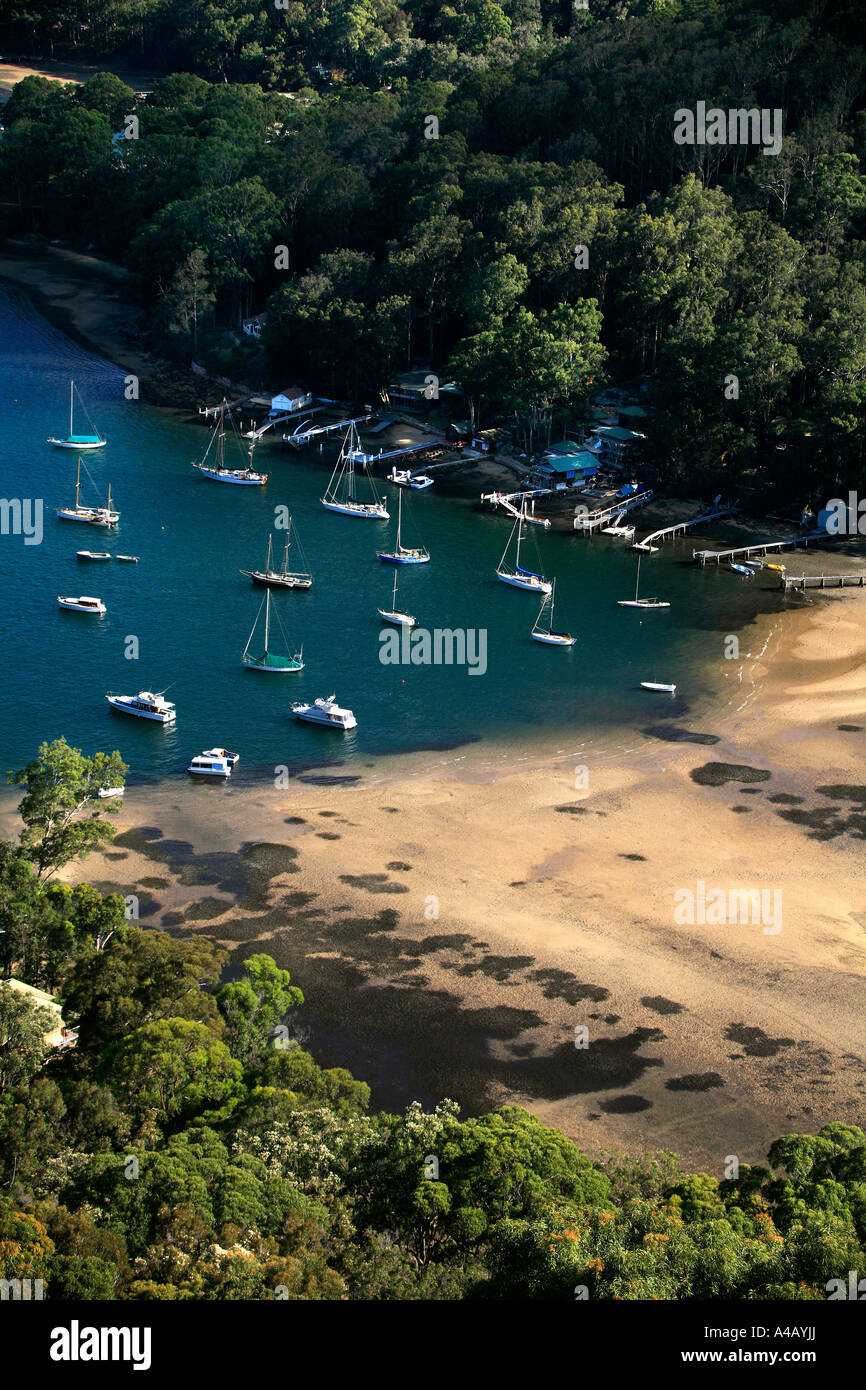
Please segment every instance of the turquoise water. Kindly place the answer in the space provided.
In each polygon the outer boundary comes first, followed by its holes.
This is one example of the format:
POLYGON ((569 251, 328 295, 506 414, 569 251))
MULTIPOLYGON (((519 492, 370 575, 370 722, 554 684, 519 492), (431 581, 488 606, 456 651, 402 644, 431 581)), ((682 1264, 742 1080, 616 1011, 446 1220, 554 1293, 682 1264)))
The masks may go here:
MULTIPOLYGON (((75 344, 43 319, 23 295, 0 286, 0 496, 44 499, 43 543, 27 547, 19 535, 0 536, 4 598, 0 613, 4 698, 0 707, 0 769, 27 761, 41 740, 63 735, 85 750, 118 748, 139 778, 181 773, 191 755, 217 743, 242 753, 237 776, 272 775, 275 766, 354 761, 382 753, 452 748, 482 739, 518 742, 526 747, 561 733, 573 744, 625 727, 694 720, 698 709, 712 706, 725 633, 739 633, 747 651, 746 626, 758 611, 779 606, 763 578, 741 583, 732 573, 685 565, 691 543, 644 561, 642 591, 668 597, 673 608, 643 615, 616 607, 615 600, 633 594, 636 555, 614 542, 532 530, 524 562, 557 578, 557 622, 580 639, 570 652, 541 646, 528 637, 539 605, 532 595, 506 587, 494 575, 511 523, 437 489, 412 495, 404 523, 405 544, 426 543, 433 562, 400 568, 398 602, 426 628, 486 629, 487 673, 471 676, 466 667, 381 664, 377 606, 390 607, 393 570, 375 557, 395 537, 396 489, 383 482, 392 510, 391 524, 329 514, 318 503, 329 475, 328 456, 283 454, 275 441, 261 444, 255 462, 271 476, 265 489, 222 486, 202 479, 188 465, 204 451, 208 432, 123 396, 124 372, 75 344), (281 504, 292 512, 315 579, 310 592, 271 594, 293 649, 302 644, 306 667, 300 674, 272 675, 245 670, 239 661, 264 593, 237 572, 263 563, 269 528, 281 504), (50 433, 65 434, 69 376, 73 376, 108 447, 84 459, 104 501, 108 481, 122 521, 113 533, 56 519, 53 508, 73 500, 76 455, 44 443, 50 433), (112 713, 104 693, 165 689, 178 708, 177 723, 169 729, 112 713), (297 723, 289 703, 331 693, 355 712, 359 727, 348 736, 297 723), (82 592, 101 596, 109 611, 102 619, 58 610, 56 595, 82 592), (77 562, 79 548, 138 554, 139 565, 77 562), (675 699, 641 692, 641 678, 678 683, 675 699), (138 660, 124 657, 131 637, 138 638, 138 660)), ((95 500, 87 484, 81 501, 95 500)))

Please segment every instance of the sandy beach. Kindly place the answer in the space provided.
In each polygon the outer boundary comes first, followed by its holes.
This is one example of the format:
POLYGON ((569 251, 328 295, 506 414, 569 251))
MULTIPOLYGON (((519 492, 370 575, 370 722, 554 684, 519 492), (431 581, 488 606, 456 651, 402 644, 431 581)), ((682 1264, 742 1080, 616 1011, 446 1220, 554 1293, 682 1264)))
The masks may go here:
POLYGON ((299 1033, 324 1064, 345 1066, 373 1085, 375 1104, 390 1107, 452 1095, 469 1111, 516 1100, 568 1133, 587 1151, 671 1147, 693 1165, 719 1175, 726 1154, 757 1162, 778 1133, 814 1130, 829 1121, 866 1122, 862 1003, 866 956, 862 845, 866 829, 866 788, 861 783, 866 719, 866 610, 856 591, 796 601, 757 635, 733 682, 734 694, 709 722, 685 729, 652 721, 628 751, 609 746, 584 767, 560 749, 522 761, 518 752, 481 743, 433 761, 430 754, 292 773, 288 788, 190 785, 185 780, 129 790, 112 849, 79 865, 75 876, 137 896, 141 923, 179 933, 204 931, 238 954, 266 950, 291 971, 307 996, 299 1033), (714 887, 764 890, 775 916, 718 925, 677 921, 674 894, 714 887))

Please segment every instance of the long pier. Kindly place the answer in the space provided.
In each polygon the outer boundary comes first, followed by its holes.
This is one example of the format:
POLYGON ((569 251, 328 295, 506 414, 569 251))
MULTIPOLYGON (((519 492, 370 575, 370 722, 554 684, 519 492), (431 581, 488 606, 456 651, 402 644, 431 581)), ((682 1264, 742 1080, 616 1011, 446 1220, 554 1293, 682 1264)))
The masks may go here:
POLYGON ((852 587, 866 588, 866 573, 844 575, 809 575, 793 576, 781 575, 780 580, 780 587, 786 591, 790 588, 798 590, 852 587))
POLYGON ((833 539, 835 538, 823 528, 792 538, 748 545, 720 551, 704 550, 693 550, 693 559, 703 566, 708 563, 729 562, 738 557, 759 556, 789 548, 794 548, 800 545, 807 545, 812 541, 833 539))
POLYGON ((587 533, 591 533, 619 515, 629 512, 645 504, 651 500, 654 494, 651 488, 643 492, 626 498, 617 499, 614 504, 583 516, 575 516, 573 523, 574 529, 587 533))
POLYGON ((428 451, 434 448, 447 447, 444 441, 438 440, 427 441, 385 452, 381 451, 377 454, 369 454, 360 449, 353 451, 353 461, 366 465, 393 460, 422 452, 428 451))
MULTIPOLYGON (((351 426, 365 423, 373 417, 370 414, 343 420, 328 425, 316 426, 308 430, 300 432, 296 431, 291 434, 282 434, 283 442, 299 447, 338 431, 347 429, 351 426)), ((301 412, 305 414, 310 414, 310 412, 301 412)))
POLYGON ((676 537, 683 534, 689 529, 707 521, 713 520, 737 511, 737 504, 722 508, 718 508, 694 518, 674 524, 651 533, 640 542, 634 545, 633 549, 648 551, 652 548, 654 542, 676 537))

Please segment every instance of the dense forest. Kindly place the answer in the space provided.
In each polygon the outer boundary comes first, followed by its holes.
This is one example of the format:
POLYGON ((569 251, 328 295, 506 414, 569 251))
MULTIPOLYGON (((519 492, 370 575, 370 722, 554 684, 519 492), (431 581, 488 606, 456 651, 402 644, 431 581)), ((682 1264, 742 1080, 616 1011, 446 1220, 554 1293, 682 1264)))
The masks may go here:
POLYGON ((85 756, 60 739, 9 778, 23 788, 20 839, 0 843, 0 1280, 40 1280, 47 1300, 304 1299, 827 1299, 830 1281, 866 1277, 866 1135, 855 1126, 835 1122, 814 1135, 786 1134, 771 1146, 766 1167, 744 1164, 728 1178, 686 1174, 673 1152, 587 1159, 570 1139, 516 1106, 461 1119, 456 1104, 444 1099, 431 1114, 415 1103, 402 1114, 371 1113, 369 1087, 342 1068, 323 1069, 303 1047, 293 1020, 303 993, 268 955, 243 950, 227 975, 227 953, 205 936, 142 930, 128 919, 124 898, 58 880, 58 871, 114 839, 96 790, 127 771, 118 754, 85 756), (53 992, 77 1038, 75 1046, 48 1046, 57 1016, 11 979, 53 992))
POLYGON ((0 41, 23 52, 138 62, 164 74, 145 98, 107 72, 73 88, 31 77, 20 83, 4 110, 0 157, 4 228, 92 248, 129 266, 158 350, 198 360, 238 381, 306 379, 319 393, 366 401, 387 386, 395 371, 419 364, 462 384, 476 423, 541 419, 580 408, 608 379, 642 383, 650 411, 649 454, 672 489, 820 498, 866 484, 862 421, 866 390, 866 109, 858 8, 812 0, 590 0, 588 7, 547 0, 406 0, 290 0, 250 10, 250 1, 82 0, 61 11, 5 0, 0 5, 0 41), (775 155, 752 143, 678 144, 674 112, 705 105, 781 112, 781 146, 775 155), (243 316, 268 308, 261 344, 239 331, 243 316))

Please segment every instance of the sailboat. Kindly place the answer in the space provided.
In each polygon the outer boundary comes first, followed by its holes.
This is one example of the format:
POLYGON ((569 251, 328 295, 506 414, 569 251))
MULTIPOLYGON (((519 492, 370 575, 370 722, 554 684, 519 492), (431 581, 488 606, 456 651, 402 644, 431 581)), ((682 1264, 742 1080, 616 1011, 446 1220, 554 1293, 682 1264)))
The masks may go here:
POLYGON ((398 495, 398 515, 396 547, 394 552, 379 552, 380 561, 397 565, 402 564, 420 564, 429 562, 430 558, 429 552, 424 547, 414 548, 403 547, 401 541, 402 507, 402 490, 398 495))
POLYGON ((638 555, 635 594, 634 599, 624 600, 618 600, 618 606, 634 607, 644 609, 652 609, 667 608, 671 606, 669 602, 660 600, 656 598, 638 598, 640 571, 642 555, 638 555))
POLYGON ((244 468, 225 468, 225 418, 226 400, 221 403, 219 419, 204 455, 199 462, 193 462, 192 466, 200 471, 205 477, 218 482, 242 485, 265 485, 268 475, 255 472, 252 467, 252 460, 255 441, 250 444, 248 459, 248 465, 244 468), (214 464, 208 464, 208 455, 216 440, 216 455, 214 464))
POLYGON ((572 647, 577 639, 566 633, 555 631, 553 627, 553 619, 555 595, 555 579, 550 594, 544 596, 536 621, 531 632, 531 637, 538 642, 564 647, 572 647), (548 623, 546 629, 539 626, 546 608, 548 609, 548 623))
POLYGON ((366 457, 360 449, 355 426, 351 424, 345 438, 336 464, 321 502, 326 509, 345 514, 375 519, 389 519, 389 514, 386 504, 380 500, 368 468, 366 457), (356 460, 360 460, 369 480, 374 500, 366 503, 357 499, 354 494, 356 460))
POLYGON ((73 379, 70 381, 69 428, 67 437, 63 438, 50 437, 47 442, 58 447, 81 450, 94 450, 104 447, 108 441, 95 431, 79 394, 82 409, 87 417, 92 432, 88 434, 74 434, 74 397, 76 390, 73 379))
POLYGON ((281 570, 271 570, 271 537, 269 536, 265 569, 261 571, 252 571, 240 570, 239 572, 251 578, 253 584, 261 587, 295 589, 310 589, 312 582, 312 576, 308 571, 292 572, 288 571, 288 555, 290 542, 291 522, 290 516, 286 539, 281 570))
MULTIPOLYGON (((270 623, 270 590, 268 589, 258 611, 257 616, 242 656, 242 664, 252 669, 274 673, 301 671, 303 667, 302 650, 293 656, 271 652, 268 647, 270 623), (265 609, 264 651, 261 656, 251 656, 248 651, 256 630, 263 605, 265 609)), ((289 645, 278 614, 276 614, 284 642, 289 645)))
POLYGON ((391 611, 380 608, 377 610, 383 621, 402 627, 414 627, 416 623, 416 618, 396 608, 397 584, 397 573, 395 570, 391 611))
POLYGON ((75 500, 74 506, 65 508, 59 507, 55 509, 58 518, 104 526, 113 526, 118 522, 120 514, 111 510, 111 488, 109 483, 107 505, 103 507, 84 507, 80 505, 80 482, 81 460, 79 456, 76 479, 75 500))
POLYGON ((524 505, 521 505, 519 516, 513 527, 496 572, 498 578, 509 585, 534 592, 551 594, 552 585, 543 576, 525 568, 520 565, 520 554, 524 516, 524 505), (505 560, 516 530, 517 538, 515 564, 513 569, 505 567, 505 560))

